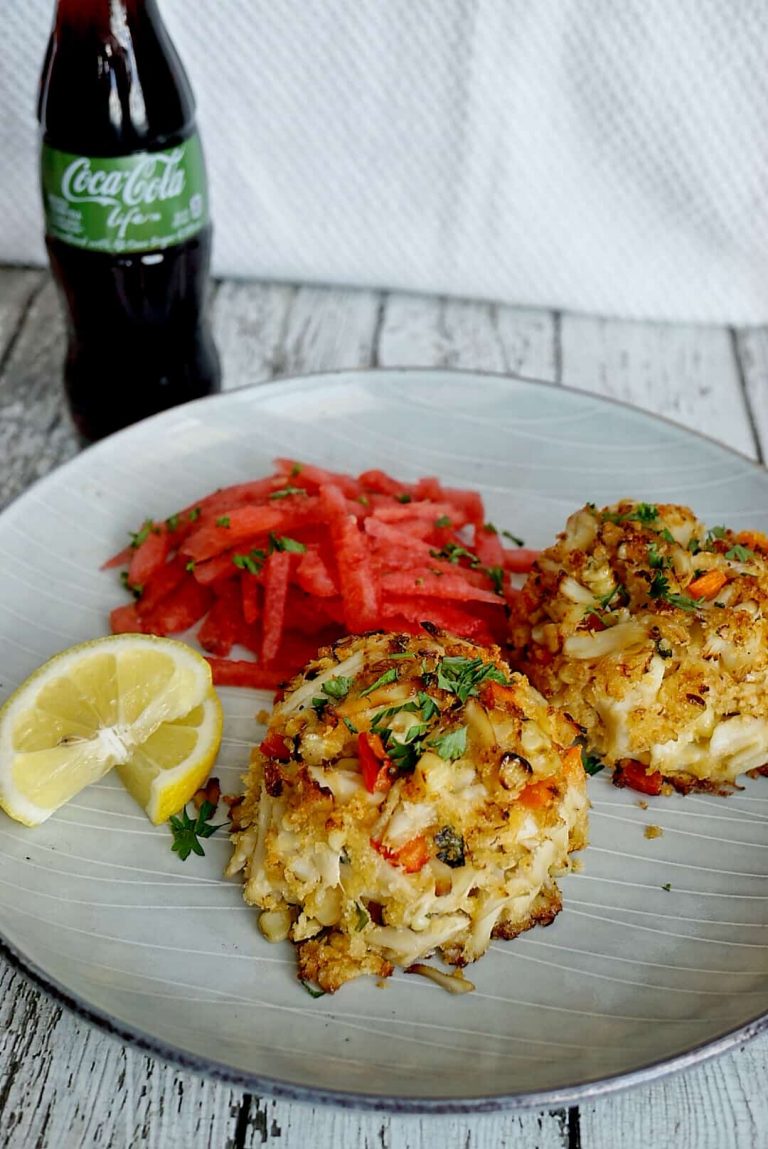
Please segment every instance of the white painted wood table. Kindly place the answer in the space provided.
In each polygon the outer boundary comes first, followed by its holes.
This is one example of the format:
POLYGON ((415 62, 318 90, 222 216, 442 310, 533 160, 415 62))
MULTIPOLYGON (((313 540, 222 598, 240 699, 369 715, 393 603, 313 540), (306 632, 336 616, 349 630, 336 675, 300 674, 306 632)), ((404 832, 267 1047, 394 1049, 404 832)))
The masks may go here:
MULTIPOLYGON (((196 1146, 270 1146, 274 1149, 500 1149, 647 1149, 725 1149, 768 1146, 768 1037, 652 1085, 583 1104, 578 1109, 464 1117, 391 1117, 304 1106, 253 1095, 191 1075, 120 1044, 59 1007, 8 966, 3 966, 0 1002, 0 1141, 10 1147, 155 1146, 167 1149, 196 1146)), ((297 373, 367 366, 445 366, 512 372, 624 400, 705 433, 762 462, 768 446, 768 330, 643 324, 485 304, 364 291, 227 282, 216 285, 213 303, 216 334, 223 359, 225 387, 231 388, 297 373)), ((0 506, 76 452, 76 442, 64 410, 60 385, 63 330, 51 282, 40 270, 0 269, 0 506)))

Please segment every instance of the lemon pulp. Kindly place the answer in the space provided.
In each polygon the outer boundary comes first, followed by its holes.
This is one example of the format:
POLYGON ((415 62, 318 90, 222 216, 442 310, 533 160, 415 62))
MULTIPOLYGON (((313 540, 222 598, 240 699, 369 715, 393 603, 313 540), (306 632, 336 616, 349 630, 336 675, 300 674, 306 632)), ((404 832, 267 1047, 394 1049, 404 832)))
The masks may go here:
POLYGON ((221 738, 221 709, 212 689, 210 668, 205 659, 181 642, 147 635, 122 634, 77 645, 49 660, 23 683, 0 710, 0 806, 13 817, 29 825, 35 825, 117 765, 133 796, 144 795, 143 804, 153 819, 175 800, 182 806, 189 786, 211 768, 221 738), (152 762, 156 775, 167 775, 167 782, 152 789, 134 779, 146 778, 152 762))

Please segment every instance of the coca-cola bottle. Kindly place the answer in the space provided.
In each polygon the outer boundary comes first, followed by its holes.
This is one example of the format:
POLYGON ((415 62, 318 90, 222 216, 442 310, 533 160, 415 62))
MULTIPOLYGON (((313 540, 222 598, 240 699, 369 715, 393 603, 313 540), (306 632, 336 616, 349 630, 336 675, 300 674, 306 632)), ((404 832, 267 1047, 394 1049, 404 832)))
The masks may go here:
POLYGON ((220 390, 220 368, 206 313, 211 238, 206 177, 190 85, 153 0, 59 0, 41 78, 38 116, 42 127, 41 178, 49 261, 64 303, 68 338, 64 377, 71 414, 82 438, 90 442, 157 411, 220 390))

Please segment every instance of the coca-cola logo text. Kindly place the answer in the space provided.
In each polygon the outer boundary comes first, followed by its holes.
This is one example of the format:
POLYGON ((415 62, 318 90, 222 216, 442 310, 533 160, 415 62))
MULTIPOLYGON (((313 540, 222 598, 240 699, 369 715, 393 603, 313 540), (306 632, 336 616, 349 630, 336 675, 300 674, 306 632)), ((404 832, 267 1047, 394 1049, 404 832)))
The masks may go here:
POLYGON ((110 207, 119 206, 134 207, 177 198, 183 191, 185 183, 185 171, 179 167, 184 155, 182 147, 167 152, 144 155, 136 158, 134 165, 128 170, 94 167, 94 161, 86 156, 73 160, 66 168, 61 179, 61 194, 70 203, 94 203, 110 207))

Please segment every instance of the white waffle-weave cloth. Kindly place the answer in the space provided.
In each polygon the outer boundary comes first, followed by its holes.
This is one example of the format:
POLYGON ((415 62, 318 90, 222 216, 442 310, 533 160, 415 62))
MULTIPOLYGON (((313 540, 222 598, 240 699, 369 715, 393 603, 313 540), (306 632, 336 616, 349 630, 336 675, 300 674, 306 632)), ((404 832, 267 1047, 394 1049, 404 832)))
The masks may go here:
MULTIPOLYGON (((222 275, 395 288, 639 318, 758 324, 768 321, 768 11, 764 0, 315 0, 161 0, 161 8, 194 84, 210 177, 216 231, 214 269, 222 275)), ((34 97, 54 0, 0 0, 0 261, 43 262, 34 97)))

